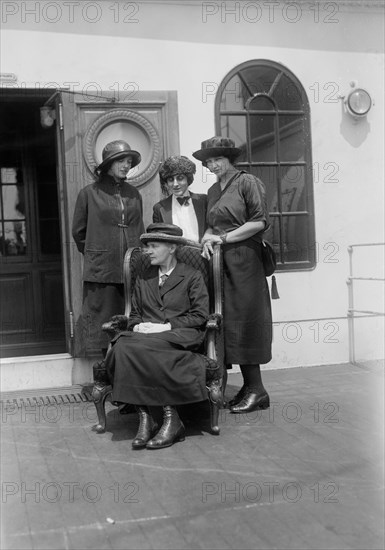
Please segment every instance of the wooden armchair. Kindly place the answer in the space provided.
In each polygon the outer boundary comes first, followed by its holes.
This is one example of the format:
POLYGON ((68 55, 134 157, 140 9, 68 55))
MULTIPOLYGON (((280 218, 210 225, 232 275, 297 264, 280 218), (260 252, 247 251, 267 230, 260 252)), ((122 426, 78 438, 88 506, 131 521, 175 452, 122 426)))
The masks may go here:
MULTIPOLYGON (((178 260, 200 270, 209 291, 210 301, 210 315, 206 327, 207 331, 204 346, 202 353, 219 364, 220 370, 220 381, 207 386, 208 397, 210 404, 210 422, 212 434, 219 435, 220 431, 218 424, 219 408, 224 407, 224 393, 227 376, 227 372, 224 363, 223 331, 222 326, 222 304, 223 300, 222 283, 222 264, 221 249, 219 245, 214 246, 214 254, 209 262, 201 256, 201 249, 199 245, 189 244, 178 249, 178 260)), ((124 261, 125 313, 126 318, 130 315, 131 307, 131 299, 136 277, 139 273, 150 265, 148 256, 139 248, 131 248, 126 253, 124 261)), ((94 365, 94 385, 92 391, 92 397, 97 411, 98 421, 96 428, 97 433, 104 433, 106 426, 105 402, 112 392, 112 387, 109 382, 103 361, 94 365)), ((112 338, 125 327, 120 326, 121 316, 117 316, 109 322, 104 324, 103 328, 112 338)))

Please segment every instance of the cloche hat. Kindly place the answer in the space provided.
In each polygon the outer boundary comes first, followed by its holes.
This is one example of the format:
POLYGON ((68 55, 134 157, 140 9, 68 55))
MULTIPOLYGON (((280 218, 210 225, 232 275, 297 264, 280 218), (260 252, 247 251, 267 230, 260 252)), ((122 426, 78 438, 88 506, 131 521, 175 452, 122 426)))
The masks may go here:
POLYGON ((186 244, 186 240, 183 236, 183 230, 178 226, 172 224, 158 223, 151 223, 147 228, 146 232, 140 236, 140 239, 143 244, 147 244, 148 241, 167 242, 177 244, 186 244))
POLYGON ((103 149, 102 154, 102 161, 97 167, 95 171, 99 172, 109 164, 116 160, 117 160, 126 156, 130 156, 132 159, 132 163, 131 168, 132 168, 139 164, 141 160, 141 156, 139 152, 132 150, 128 143, 122 140, 117 140, 108 143, 103 149))
POLYGON ((203 162, 212 157, 229 156, 234 159, 240 155, 242 151, 239 147, 235 147, 235 143, 232 139, 218 136, 215 136, 211 138, 206 140, 201 143, 201 149, 192 153, 193 157, 203 162))

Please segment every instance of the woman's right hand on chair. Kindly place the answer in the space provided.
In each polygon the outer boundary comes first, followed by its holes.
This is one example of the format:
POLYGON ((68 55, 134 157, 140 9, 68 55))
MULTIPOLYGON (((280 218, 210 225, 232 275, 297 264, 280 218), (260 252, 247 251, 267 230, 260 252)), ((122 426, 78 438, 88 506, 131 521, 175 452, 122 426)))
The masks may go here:
POLYGON ((213 247, 216 244, 222 244, 222 240, 221 239, 218 235, 213 235, 213 234, 208 237, 202 239, 202 243, 203 249, 201 255, 208 260, 210 259, 214 252, 213 247))

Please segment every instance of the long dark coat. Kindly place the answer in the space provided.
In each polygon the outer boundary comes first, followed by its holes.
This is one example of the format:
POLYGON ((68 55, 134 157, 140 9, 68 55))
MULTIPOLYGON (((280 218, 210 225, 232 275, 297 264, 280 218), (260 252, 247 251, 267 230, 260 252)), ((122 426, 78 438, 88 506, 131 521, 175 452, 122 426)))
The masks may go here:
POLYGON ((75 207, 72 229, 72 234, 78 249, 84 256, 83 281, 83 303, 82 322, 83 334, 82 341, 86 355, 100 353, 100 348, 107 348, 109 339, 102 331, 101 326, 114 315, 124 313, 123 262, 125 253, 129 247, 140 246, 140 236, 144 231, 142 216, 142 198, 137 189, 128 183, 117 184, 110 175, 103 175, 98 182, 85 186, 79 193, 75 207))
POLYGON ((126 182, 119 184, 109 175, 104 175, 99 182, 91 184, 81 189, 78 196, 73 217, 72 234, 78 249, 84 256, 83 280, 98 283, 123 283, 123 261, 126 250, 130 247, 140 246, 140 235, 144 233, 142 200, 140 193, 135 187, 126 182))
MULTIPOLYGON (((190 192, 191 197, 198 223, 199 241, 201 240, 205 232, 207 225, 206 219, 207 201, 207 195, 203 194, 198 194, 190 192)), ((172 218, 172 195, 171 195, 157 203, 153 206, 153 222, 157 223, 161 222, 171 224, 173 223, 172 218)))
POLYGON ((158 267, 152 265, 143 276, 139 276, 136 282, 132 302, 133 307, 129 319, 128 330, 118 335, 112 342, 112 347, 106 356, 106 364, 113 387, 113 400, 140 405, 177 405, 202 401, 208 398, 205 383, 205 359, 199 353, 205 334, 205 325, 208 316, 209 301, 207 289, 200 272, 185 264, 178 263, 164 285, 159 289, 158 267), (154 334, 145 334, 132 332, 133 327, 142 322, 171 323, 171 330, 154 334))

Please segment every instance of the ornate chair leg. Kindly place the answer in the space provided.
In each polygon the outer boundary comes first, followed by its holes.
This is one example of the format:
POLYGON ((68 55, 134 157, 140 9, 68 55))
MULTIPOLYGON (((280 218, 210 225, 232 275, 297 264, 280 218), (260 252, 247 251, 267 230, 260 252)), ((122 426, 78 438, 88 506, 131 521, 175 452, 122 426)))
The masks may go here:
POLYGON ((228 374, 227 369, 225 364, 223 367, 223 375, 221 391, 222 391, 223 408, 226 408, 227 404, 225 395, 227 384, 228 378, 228 374))
POLYGON ((112 385, 105 385, 98 383, 96 383, 93 388, 92 393, 92 397, 96 408, 98 419, 98 423, 96 426, 96 431, 99 433, 104 433, 106 428, 106 420, 105 403, 106 399, 112 392, 112 385))
POLYGON ((220 435, 220 429, 218 425, 219 409, 223 407, 222 381, 214 381, 207 387, 209 396, 210 408, 210 418, 211 430, 214 435, 220 435))

